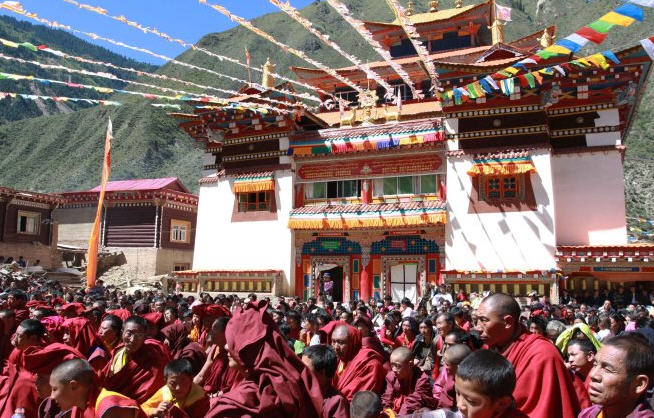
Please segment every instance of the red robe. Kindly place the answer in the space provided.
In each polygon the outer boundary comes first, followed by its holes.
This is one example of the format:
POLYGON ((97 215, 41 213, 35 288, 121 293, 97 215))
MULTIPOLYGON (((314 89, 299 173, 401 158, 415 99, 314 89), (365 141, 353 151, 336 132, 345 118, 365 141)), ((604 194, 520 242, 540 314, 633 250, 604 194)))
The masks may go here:
POLYGON ((7 364, 4 370, 4 374, 0 376, 0 418, 11 418, 14 412, 18 408, 24 408, 26 418, 36 418, 39 403, 33 375, 25 371, 20 371, 12 364, 7 364))
POLYGON ((523 330, 517 339, 502 353, 513 365, 516 373, 516 387, 514 391, 515 404, 517 409, 532 418, 567 417, 575 417, 580 410, 579 405, 569 373, 564 364, 560 354, 554 345, 544 337, 523 330))
POLYGON ((407 415, 416 412, 422 408, 435 409, 435 401, 432 392, 432 388, 429 377, 425 372, 414 366, 411 380, 407 381, 400 381, 392 371, 386 373, 386 388, 381 398, 383 407, 392 409, 396 413, 400 415, 407 415))
POLYGON ((330 388, 330 389, 325 395, 323 401, 322 418, 349 418, 349 402, 339 393, 334 389, 334 388, 330 388))
POLYGON ((349 402, 357 391, 369 390, 377 393, 381 393, 384 383, 385 371, 383 365, 384 360, 381 355, 374 350, 361 346, 361 335, 357 329, 341 321, 332 321, 320 330, 327 335, 328 342, 331 341, 331 334, 335 328, 342 325, 346 325, 349 331, 348 336, 349 339, 348 344, 349 350, 344 359, 339 359, 337 371, 333 379, 333 385, 349 402))
MULTIPOLYGON (((229 368, 228 361, 227 351, 223 349, 217 352, 213 351, 209 355, 216 355, 209 370, 206 373, 202 385, 206 393, 211 394, 217 393, 219 392, 226 393, 230 391, 232 387, 236 386, 243 378, 239 371, 233 368, 229 368)), ((214 345, 213 350, 217 350, 214 345)))
POLYGON ((570 373, 575 392, 577 396, 581 410, 585 409, 591 406, 592 404, 589 397, 588 390, 585 380, 581 375, 571 370, 570 373))
MULTIPOLYGON (((164 345, 153 339, 146 339, 142 348, 133 355, 120 371, 114 374, 112 370, 113 357, 111 362, 107 364, 100 374, 101 386, 110 391, 117 392, 137 401, 139 404, 144 402, 150 398, 159 388, 165 384, 163 370, 166 364, 171 360, 168 351, 164 345)), ((114 351, 114 355, 124 346, 120 345, 114 351)))
POLYGON ((437 403, 438 408, 452 409, 452 407, 456 404, 455 383, 455 377, 449 374, 446 367, 443 367, 440 371, 433 387, 433 396, 437 403))
POLYGON ((108 411, 115 408, 121 408, 119 409, 134 411, 134 418, 146 418, 145 414, 141 409, 137 402, 119 393, 108 391, 103 389, 97 398, 95 408, 96 418, 103 418, 108 411))

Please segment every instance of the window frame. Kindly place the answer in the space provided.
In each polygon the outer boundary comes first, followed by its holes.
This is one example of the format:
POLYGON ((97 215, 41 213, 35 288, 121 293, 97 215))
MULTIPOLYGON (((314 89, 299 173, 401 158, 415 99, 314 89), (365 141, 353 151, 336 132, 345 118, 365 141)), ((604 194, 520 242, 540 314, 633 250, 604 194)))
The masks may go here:
POLYGON ((274 191, 267 191, 250 192, 242 193, 237 193, 236 196, 237 212, 240 213, 268 212, 272 211, 272 197, 271 193, 274 191), (253 203, 249 198, 253 194, 255 198, 253 203), (242 196, 247 196, 244 202, 240 201, 242 196), (249 206, 254 203, 254 208, 250 210, 249 206), (261 195, 263 195, 265 199, 260 200, 261 195), (263 202, 264 207, 260 207, 263 202))
POLYGON ((23 210, 17 210, 17 224, 16 233, 23 235, 33 235, 37 236, 40 235, 41 213, 39 212, 35 212, 23 210), (34 223, 35 231, 33 232, 27 231, 28 222, 26 221, 25 225, 26 229, 25 231, 21 231, 21 217, 30 218, 36 219, 34 223))
POLYGON ((511 174, 509 175, 480 175, 479 178, 480 184, 482 189, 480 195, 483 201, 492 202, 501 202, 505 201, 510 202, 525 202, 525 185, 524 174, 511 174), (506 182, 512 179, 516 180, 513 187, 509 187, 506 182), (497 188, 493 187, 491 190, 491 182, 497 182, 497 188), (490 196, 491 191, 498 193, 498 196, 490 196), (514 196, 507 196, 507 192, 513 192, 514 196))
POLYGON ((382 177, 373 179, 373 197, 381 198, 386 197, 409 196, 436 195, 439 193, 439 188, 440 174, 435 173, 433 174, 421 174, 397 176, 382 177), (400 179, 404 178, 411 178, 412 187, 413 191, 409 193, 400 193, 400 179), (433 177, 434 189, 433 191, 425 192, 422 191, 422 179, 427 176, 433 177), (385 182, 391 179, 394 179, 396 184, 395 189, 395 193, 386 193, 385 188, 385 182))
POLYGON ((178 219, 171 219, 170 232, 170 243, 190 243, 191 237, 191 223, 192 222, 178 219), (177 233, 181 233, 185 237, 182 239, 178 239, 181 237, 176 237, 177 233))

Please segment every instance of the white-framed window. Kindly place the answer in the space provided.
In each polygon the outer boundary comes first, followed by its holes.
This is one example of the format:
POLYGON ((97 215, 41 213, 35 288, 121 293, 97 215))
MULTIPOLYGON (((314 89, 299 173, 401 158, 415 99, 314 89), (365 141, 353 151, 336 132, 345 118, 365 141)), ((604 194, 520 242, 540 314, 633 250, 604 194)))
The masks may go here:
POLYGON ((434 174, 427 175, 405 176, 378 178, 373 180, 373 196, 377 197, 399 195, 422 194, 436 194, 438 191, 438 176, 434 174))
POLYGON ((23 211, 19 210, 17 217, 17 232, 20 234, 34 235, 38 235, 40 231, 40 225, 41 217, 40 213, 36 212, 23 211))
POLYGON ((330 199, 356 197, 360 196, 361 186, 361 180, 342 180, 340 181, 321 182, 307 183, 305 186, 305 199, 330 199))
POLYGON ((180 243, 190 243, 190 235, 191 223, 188 221, 173 219, 171 221, 171 230, 170 241, 180 243))

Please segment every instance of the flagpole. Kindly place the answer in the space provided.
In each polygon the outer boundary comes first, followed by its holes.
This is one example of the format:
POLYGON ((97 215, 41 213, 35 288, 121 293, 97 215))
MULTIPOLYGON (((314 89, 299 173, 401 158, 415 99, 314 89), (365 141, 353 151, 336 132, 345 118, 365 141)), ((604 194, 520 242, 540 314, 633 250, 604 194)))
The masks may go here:
POLYGON ((111 119, 109 119, 106 132, 101 182, 97 209, 92 231, 88 247, 88 260, 86 272, 86 288, 89 289, 95 286, 97 271, 97 264, 99 241, 99 235, 101 218, 107 181, 110 175, 111 163, 112 124, 111 119))

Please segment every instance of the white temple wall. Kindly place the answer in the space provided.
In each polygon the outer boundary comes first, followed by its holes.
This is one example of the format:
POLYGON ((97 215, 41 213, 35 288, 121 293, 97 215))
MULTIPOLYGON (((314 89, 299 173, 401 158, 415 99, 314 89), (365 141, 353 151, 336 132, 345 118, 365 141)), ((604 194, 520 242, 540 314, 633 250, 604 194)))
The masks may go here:
POLYGON ((291 230, 287 227, 289 214, 292 209, 293 193, 292 174, 290 170, 275 172, 276 188, 275 192, 277 216, 276 220, 232 222, 235 198, 232 189, 232 178, 223 179, 216 184, 205 185, 200 188, 193 270, 282 270, 284 274, 283 290, 289 290, 293 267, 292 261, 293 247, 291 230))
POLYGON ((554 188, 556 207, 556 237, 558 245, 623 245, 627 243, 623 168, 620 150, 603 151, 553 155, 552 160, 554 188))
POLYGON ((466 173, 473 165, 473 156, 457 157, 449 157, 447 164, 447 199, 448 221, 446 227, 445 270, 480 271, 515 271, 548 270, 556 267, 555 256, 555 223, 552 184, 552 169, 548 150, 536 150, 529 153, 537 172, 530 175, 536 204, 536 211, 529 210, 510 212, 497 211, 490 213, 478 213, 471 207, 471 197, 473 190, 472 178, 466 173))

